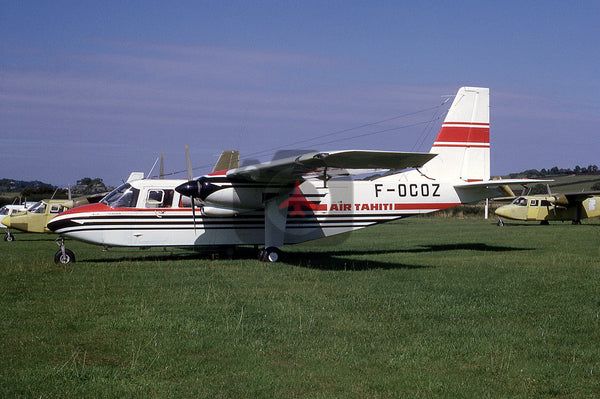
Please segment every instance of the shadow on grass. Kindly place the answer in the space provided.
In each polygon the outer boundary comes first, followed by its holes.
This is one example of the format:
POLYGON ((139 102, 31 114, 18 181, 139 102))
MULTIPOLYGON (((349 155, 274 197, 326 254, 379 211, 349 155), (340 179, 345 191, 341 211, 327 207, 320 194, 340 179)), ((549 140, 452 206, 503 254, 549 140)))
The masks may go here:
POLYGON ((406 250, 402 252, 406 252, 414 253, 431 252, 448 251, 457 250, 469 250, 478 251, 501 252, 513 251, 534 250, 534 248, 511 247, 490 245, 483 243, 458 243, 456 244, 430 245, 423 245, 419 248, 411 250, 406 250))
POLYGON ((286 251, 282 257, 282 263, 300 267, 322 270, 330 270, 339 271, 343 270, 356 271, 379 269, 417 269, 432 268, 435 266, 427 265, 421 265, 407 264, 395 262, 387 262, 374 259, 355 259, 350 256, 381 255, 396 255, 401 256, 402 251, 358 251, 326 252, 292 252, 286 251))
POLYGON ((53 242, 57 239, 55 237, 41 238, 35 238, 27 237, 22 234, 13 234, 14 238, 14 242, 53 242))
MULTIPOLYGON (((436 267, 429 265, 419 265, 394 262, 388 262, 376 259, 358 259, 354 257, 377 256, 381 255, 388 256, 393 255, 394 258, 401 258, 402 254, 415 253, 427 253, 462 250, 490 252, 499 252, 533 250, 534 248, 509 247, 489 245, 482 243, 462 243, 458 244, 424 245, 417 248, 396 250, 356 250, 334 251, 321 250, 312 252, 300 251, 284 251, 281 262, 287 264, 299 267, 312 268, 322 270, 349 270, 356 271, 378 269, 419 269, 436 267)), ((107 256, 102 258, 82 259, 81 262, 100 263, 160 261, 177 261, 201 259, 210 260, 229 259, 225 255, 216 251, 205 250, 184 252, 182 249, 175 252, 155 252, 150 254, 136 255, 129 251, 127 255, 118 257, 107 256)), ((240 260, 257 260, 257 251, 251 247, 239 247, 236 251, 234 258, 240 260)))
POLYGON ((407 264, 395 262, 387 262, 376 260, 354 259, 348 257, 356 256, 377 255, 394 255, 400 259, 404 253, 425 253, 449 251, 462 250, 492 252, 497 252, 529 250, 533 250, 535 248, 520 248, 488 245, 483 243, 465 243, 463 244, 424 245, 419 248, 399 250, 350 250, 346 251, 302 252, 286 251, 283 256, 282 262, 296 266, 303 267, 314 268, 324 270, 354 270, 358 271, 362 270, 379 269, 410 269, 433 268, 436 266, 407 264))
POLYGON ((149 254, 134 255, 130 249, 127 255, 123 255, 118 257, 113 257, 117 251, 109 251, 108 254, 101 258, 83 259, 79 260, 80 262, 99 263, 131 262, 158 261, 172 261, 195 260, 211 260, 222 259, 225 257, 216 255, 214 256, 208 252, 197 252, 193 251, 185 252, 173 252, 169 251, 165 252, 156 252, 149 254))

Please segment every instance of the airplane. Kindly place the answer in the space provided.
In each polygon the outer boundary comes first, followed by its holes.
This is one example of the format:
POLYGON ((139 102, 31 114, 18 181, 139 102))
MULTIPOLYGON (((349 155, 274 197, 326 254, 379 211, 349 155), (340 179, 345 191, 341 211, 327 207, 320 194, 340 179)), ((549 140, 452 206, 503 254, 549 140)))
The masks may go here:
POLYGON ((581 219, 599 217, 600 215, 600 191, 595 191, 564 193, 552 194, 548 185, 548 194, 526 195, 517 197, 509 204, 500 207, 495 210, 495 214, 499 217, 498 225, 502 226, 503 224, 501 217, 514 220, 529 221, 540 221, 540 224, 547 225, 551 221, 572 221, 572 224, 581 224, 581 219))
POLYGON ((458 91, 429 153, 354 150, 327 152, 313 152, 268 162, 216 171, 193 179, 188 155, 188 180, 138 180, 121 185, 98 203, 68 210, 50 221, 48 228, 64 238, 54 259, 58 263, 70 263, 75 255, 63 245, 65 237, 105 246, 146 247, 189 247, 206 246, 234 248, 239 245, 261 246, 258 259, 274 263, 282 258, 281 246, 335 235, 410 216, 423 214, 500 195, 499 186, 537 182, 529 179, 490 180, 489 88, 462 87, 458 91), (371 180, 352 180, 335 178, 348 176, 365 169, 391 169, 399 171, 371 180))
POLYGON ((34 204, 34 202, 26 202, 23 204, 11 204, 3 206, 0 209, 0 227, 6 229, 6 233, 4 237, 4 241, 11 242, 15 240, 15 237, 11 233, 9 228, 3 224, 1 222, 4 218, 13 214, 16 213, 22 212, 26 210, 34 204))

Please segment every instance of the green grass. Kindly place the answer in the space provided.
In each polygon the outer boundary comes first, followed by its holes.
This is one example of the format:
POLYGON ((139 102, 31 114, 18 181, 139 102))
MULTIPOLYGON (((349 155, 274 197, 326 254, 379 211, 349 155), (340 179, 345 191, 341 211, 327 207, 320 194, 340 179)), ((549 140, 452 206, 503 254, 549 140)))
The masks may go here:
POLYGON ((15 243, 2 243, 0 266, 0 391, 3 397, 51 398, 64 397, 214 398, 295 397, 332 398, 398 397, 417 398, 594 398, 600 396, 600 225, 596 220, 578 227, 567 224, 538 225, 508 224, 500 229, 491 221, 442 218, 415 218, 358 231, 346 237, 286 247, 284 263, 266 264, 254 260, 250 248, 241 252, 243 259, 210 261, 208 257, 184 252, 117 250, 104 253, 97 247, 69 241, 79 262, 66 266, 54 265, 52 258, 57 249, 49 235, 19 234, 15 243))

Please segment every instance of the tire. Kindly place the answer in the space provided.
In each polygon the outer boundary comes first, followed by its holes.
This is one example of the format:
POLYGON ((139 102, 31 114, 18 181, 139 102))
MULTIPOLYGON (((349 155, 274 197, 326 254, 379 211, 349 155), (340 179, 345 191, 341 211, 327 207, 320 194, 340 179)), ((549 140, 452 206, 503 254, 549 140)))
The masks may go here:
POLYGON ((74 254, 71 250, 67 249, 65 249, 64 257, 61 249, 55 254, 54 258, 54 262, 58 264, 68 264, 72 262, 75 262, 75 258, 74 254))
POLYGON ((14 236, 10 234, 6 234, 4 237, 4 241, 8 242, 12 242, 16 239, 15 238, 14 236))
POLYGON ((270 247, 261 251, 261 261, 272 263, 277 262, 281 259, 281 252, 278 248, 274 247, 270 247))

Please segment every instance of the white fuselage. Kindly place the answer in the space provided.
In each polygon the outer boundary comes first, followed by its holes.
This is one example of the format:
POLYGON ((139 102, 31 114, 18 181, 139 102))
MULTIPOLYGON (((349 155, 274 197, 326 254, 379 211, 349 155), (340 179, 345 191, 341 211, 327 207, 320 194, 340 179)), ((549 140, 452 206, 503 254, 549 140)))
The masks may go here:
MULTIPOLYGON (((211 246, 252 244, 261 245, 265 239, 265 224, 264 209, 236 209, 222 216, 208 216, 203 214, 201 206, 196 209, 194 218, 192 209, 174 189, 182 180, 140 180, 131 184, 139 190, 135 207, 110 207, 102 203, 75 208, 56 217, 48 227, 61 235, 96 244, 111 246, 211 246), (172 202, 165 204, 150 200, 152 196, 157 197, 160 191, 172 196, 172 202)), ((288 209, 283 242, 288 244, 301 242, 334 235, 409 216, 428 213, 458 205, 466 200, 460 198, 452 183, 435 182, 412 171, 369 181, 355 181, 347 180, 329 181, 326 187, 321 180, 305 181, 294 190, 292 194, 282 197, 280 207, 288 209)), ((239 190, 255 190, 251 188, 243 188, 239 190)))

